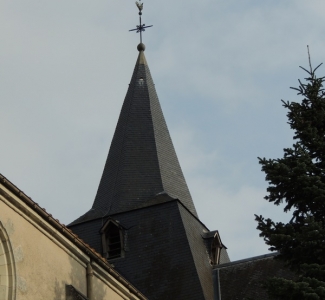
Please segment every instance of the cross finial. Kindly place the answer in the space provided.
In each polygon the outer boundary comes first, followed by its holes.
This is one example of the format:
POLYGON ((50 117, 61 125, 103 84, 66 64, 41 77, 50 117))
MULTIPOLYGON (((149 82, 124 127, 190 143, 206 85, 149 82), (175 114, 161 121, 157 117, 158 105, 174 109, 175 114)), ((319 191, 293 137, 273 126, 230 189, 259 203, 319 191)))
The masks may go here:
POLYGON ((144 29, 147 28, 154 26, 152 25, 147 26, 144 24, 142 24, 141 15, 142 15, 143 5, 140 0, 140 2, 136 1, 135 3, 139 10, 139 21, 140 25, 136 25, 136 28, 128 31, 137 31, 135 32, 140 33, 140 44, 142 44, 142 32, 146 30, 144 29))

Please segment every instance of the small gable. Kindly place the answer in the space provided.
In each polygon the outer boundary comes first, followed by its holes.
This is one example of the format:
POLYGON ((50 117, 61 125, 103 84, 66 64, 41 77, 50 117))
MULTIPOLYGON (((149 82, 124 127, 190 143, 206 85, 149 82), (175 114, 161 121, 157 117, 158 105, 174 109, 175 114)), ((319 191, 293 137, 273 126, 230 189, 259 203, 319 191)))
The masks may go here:
POLYGON ((100 232, 101 232, 102 240, 102 248, 103 256, 109 260, 124 257, 124 245, 123 241, 124 235, 124 230, 122 226, 120 225, 118 221, 109 218, 103 226, 100 232))

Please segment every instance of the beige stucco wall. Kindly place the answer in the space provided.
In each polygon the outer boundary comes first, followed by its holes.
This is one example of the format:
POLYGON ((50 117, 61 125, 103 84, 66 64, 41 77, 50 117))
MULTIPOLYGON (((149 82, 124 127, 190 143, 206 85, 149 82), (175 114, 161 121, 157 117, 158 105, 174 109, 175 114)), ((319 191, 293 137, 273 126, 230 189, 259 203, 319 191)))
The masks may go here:
MULTIPOLYGON (((4 228, 11 244, 15 266, 16 300, 33 300, 42 299, 65 300, 65 284, 71 284, 77 289, 85 295, 87 295, 87 276, 86 268, 90 258, 71 241, 65 237, 59 232, 47 224, 46 220, 42 220, 33 209, 29 207, 2 185, 0 185, 0 221, 4 228)), ((110 299, 114 300, 127 299, 137 299, 136 297, 128 296, 128 289, 97 266, 92 277, 94 295, 92 300, 101 300, 110 299)), ((0 246, 0 275, 5 273, 4 262, 1 267, 1 262, 4 261, 4 255, 1 254, 1 244, 0 246)), ((6 294, 0 289, 0 300, 7 300, 8 296, 1 296, 6 294)))
POLYGON ((10 242, 9 237, 6 230, 0 221, 0 300, 15 299, 15 266, 14 262, 13 253, 10 242))
POLYGON ((17 299, 35 300, 36 299, 53 299, 58 300, 65 299, 65 284, 71 284, 85 294, 87 293, 86 288, 86 276, 85 265, 68 251, 59 244, 55 243, 55 237, 51 236, 34 223, 30 218, 20 215, 7 205, 4 201, 0 201, 0 220, 6 229, 13 249, 16 271, 17 299))
POLYGON ((94 276, 93 282, 94 290, 97 293, 94 293, 93 300, 111 299, 122 300, 123 298, 115 293, 114 291, 106 286, 104 282, 105 280, 102 278, 97 277, 99 276, 94 276))

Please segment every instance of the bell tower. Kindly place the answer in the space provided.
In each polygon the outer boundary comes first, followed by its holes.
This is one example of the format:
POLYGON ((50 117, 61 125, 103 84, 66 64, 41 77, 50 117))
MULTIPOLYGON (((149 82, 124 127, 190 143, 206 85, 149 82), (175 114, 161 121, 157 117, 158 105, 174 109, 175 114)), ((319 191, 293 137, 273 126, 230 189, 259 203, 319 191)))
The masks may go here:
POLYGON ((217 232, 210 232, 199 219, 175 151, 163 114, 145 55, 145 46, 142 42, 142 33, 147 27, 141 21, 143 4, 137 2, 140 23, 135 30, 140 33, 140 43, 137 47, 138 56, 112 141, 94 202, 91 209, 68 226, 76 234, 113 264, 116 270, 150 299, 194 299, 213 299, 212 268, 216 262, 228 262, 229 258, 217 232))

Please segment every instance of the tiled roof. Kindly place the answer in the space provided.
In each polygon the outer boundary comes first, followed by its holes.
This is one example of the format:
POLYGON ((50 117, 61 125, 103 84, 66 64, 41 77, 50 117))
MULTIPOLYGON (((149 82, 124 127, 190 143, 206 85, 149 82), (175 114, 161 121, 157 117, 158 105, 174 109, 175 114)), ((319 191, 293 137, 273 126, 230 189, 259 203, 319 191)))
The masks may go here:
POLYGON ((180 299, 195 300, 209 300, 213 298, 212 267, 209 262, 209 256, 202 234, 207 229, 179 200, 162 201, 162 202, 134 210, 111 215, 101 219, 91 220, 87 222, 73 225, 70 228, 100 252, 102 248, 101 237, 99 230, 108 219, 113 219, 124 227, 124 247, 125 253, 123 257, 111 260, 117 270, 147 297, 152 300, 180 299))
MULTIPOLYGON (((144 295, 153 300, 177 299, 200 300, 209 300, 213 298, 213 290, 212 267, 209 254, 210 249, 202 236, 209 231, 199 220, 172 143, 143 51, 140 51, 131 81, 123 105, 94 203, 91 210, 68 226, 99 252, 103 251, 102 237, 99 229, 110 219, 123 226, 123 255, 112 260, 116 269, 139 289, 144 295)), ((229 260, 225 252, 224 261, 229 260)))
POLYGON ((169 200, 177 198, 197 217, 197 214, 189 191, 176 155, 161 108, 155 88, 143 51, 140 51, 130 84, 126 95, 101 179, 92 209, 70 225, 101 217, 151 205, 154 198, 161 193, 169 195, 169 200))
POLYGON ((269 278, 274 277, 282 277, 288 279, 292 279, 296 277, 291 271, 284 267, 284 263, 274 258, 277 254, 268 254, 260 256, 232 262, 216 266, 214 273, 216 274, 215 278, 219 281, 219 297, 223 300, 234 300, 251 299, 268 300, 270 299, 266 291, 263 287, 263 283, 269 278))

